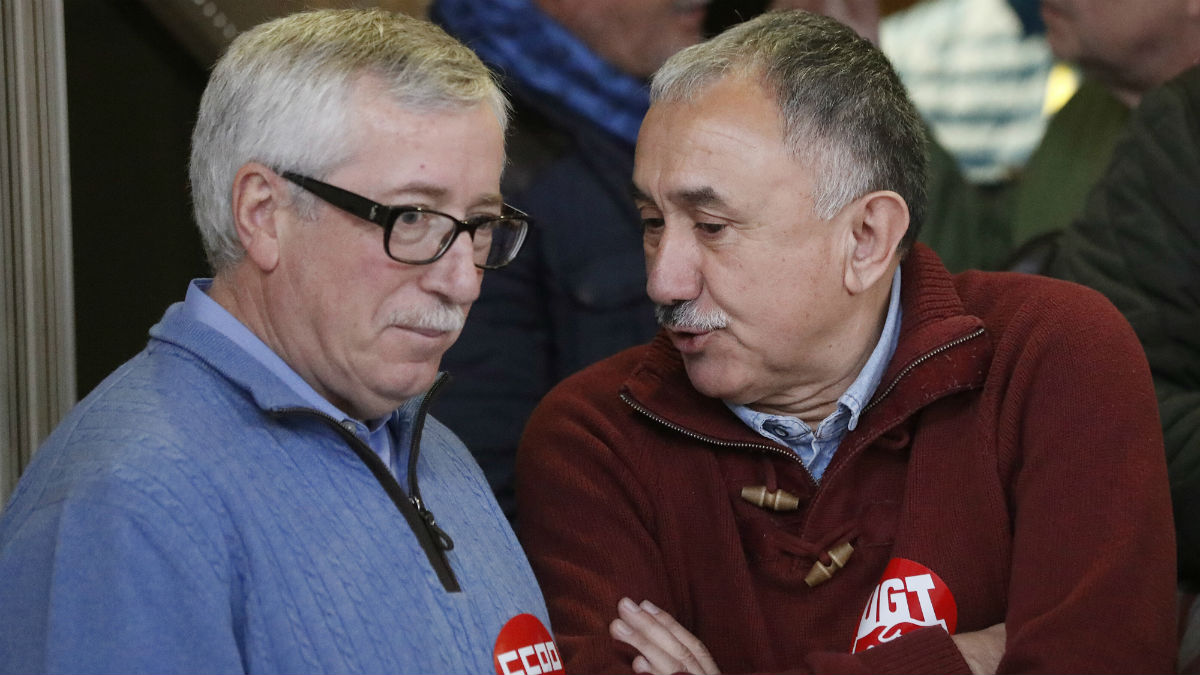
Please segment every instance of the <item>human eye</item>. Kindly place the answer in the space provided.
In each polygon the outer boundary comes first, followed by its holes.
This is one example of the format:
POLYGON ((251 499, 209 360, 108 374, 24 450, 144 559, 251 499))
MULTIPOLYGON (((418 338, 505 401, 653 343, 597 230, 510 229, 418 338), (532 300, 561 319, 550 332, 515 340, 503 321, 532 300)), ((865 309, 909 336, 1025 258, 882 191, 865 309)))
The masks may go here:
POLYGON ((471 227, 473 247, 479 252, 490 248, 497 231, 504 223, 504 217, 499 214, 481 214, 468 217, 464 222, 471 227))
POLYGON ((397 218, 398 223, 406 225, 415 225, 428 220, 428 215, 417 207, 401 207, 404 209, 397 218))
POLYGON ((424 211, 419 207, 402 207, 393 227, 391 235, 393 245, 403 246, 415 244, 425 239, 433 230, 441 229, 439 221, 445 219, 437 214, 424 211))
POLYGON ((661 230, 664 225, 664 219, 661 212, 650 203, 639 203, 638 208, 641 223, 644 231, 661 230))
POLYGON ((664 218, 657 212, 651 213, 647 213, 644 208, 641 218, 640 218, 643 230, 643 238, 644 246, 651 248, 656 247, 661 239, 665 225, 664 218))
POLYGON ((727 228, 726 224, 721 223, 695 222, 695 228, 705 235, 711 236, 715 236, 720 234, 727 228))
POLYGON ((642 217, 641 222, 643 229, 645 232, 661 230, 664 226, 664 219, 660 217, 642 217))

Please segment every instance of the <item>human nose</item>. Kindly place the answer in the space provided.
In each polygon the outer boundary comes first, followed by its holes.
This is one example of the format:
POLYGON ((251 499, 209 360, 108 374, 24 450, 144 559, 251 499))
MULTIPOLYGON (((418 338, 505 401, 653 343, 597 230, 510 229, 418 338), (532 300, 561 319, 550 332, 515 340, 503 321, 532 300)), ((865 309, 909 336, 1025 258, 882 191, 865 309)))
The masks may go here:
POLYGON ((470 304, 478 298, 482 276, 482 270, 475 266, 472 236, 465 232, 460 232, 451 245, 440 258, 427 266, 427 271, 423 278, 424 288, 438 294, 455 304, 470 304))
POLYGON ((698 296, 701 288, 700 260, 701 254, 693 237, 689 236, 689 229, 679 228, 664 225, 659 237, 653 246, 647 245, 645 249, 647 268, 647 292, 651 300, 657 304, 666 305, 694 299, 698 296))

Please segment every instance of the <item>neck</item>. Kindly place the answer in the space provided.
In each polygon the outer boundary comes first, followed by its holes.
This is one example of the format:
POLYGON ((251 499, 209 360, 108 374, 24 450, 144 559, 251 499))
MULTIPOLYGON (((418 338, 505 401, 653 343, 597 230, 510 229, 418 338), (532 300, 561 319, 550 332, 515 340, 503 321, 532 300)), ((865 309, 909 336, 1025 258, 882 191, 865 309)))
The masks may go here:
POLYGON ((216 274, 208 293, 209 297, 220 305, 257 337, 320 396, 347 415, 365 422, 390 414, 394 406, 365 407, 343 397, 323 384, 312 358, 305 358, 305 354, 319 353, 319 347, 296 340, 296 336, 312 337, 303 328, 287 324, 291 317, 281 308, 293 305, 277 299, 269 300, 270 290, 255 266, 244 260, 216 274), (285 340, 285 335, 294 338, 285 340))
POLYGON ((330 397, 329 393, 316 384, 311 372, 300 367, 303 362, 289 352, 270 310, 272 304, 267 301, 267 293, 261 277, 254 266, 245 260, 215 274, 208 296, 220 305, 257 337, 289 367, 328 401, 349 413, 355 413, 346 407, 343 402, 330 397))
POLYGON ((793 417, 801 420, 815 431, 819 424, 837 409, 838 400, 854 381, 866 361, 865 357, 858 365, 856 370, 852 370, 846 377, 815 390, 790 392, 790 396, 768 399, 748 405, 748 407, 761 413, 793 417))
POLYGON ((1102 72, 1096 75, 1106 85, 1113 95, 1131 108, 1137 107, 1144 95, 1173 79, 1187 70, 1200 64, 1200 16, 1187 16, 1178 35, 1156 41, 1151 52, 1145 54, 1143 59, 1120 72, 1109 73, 1107 78, 1102 72))
POLYGON ((268 330, 269 324, 266 316, 259 310, 264 306, 260 285, 244 272, 245 262, 239 262, 228 268, 217 272, 208 293, 209 297, 220 305, 274 351, 278 354, 280 349, 273 338, 273 332, 268 330))

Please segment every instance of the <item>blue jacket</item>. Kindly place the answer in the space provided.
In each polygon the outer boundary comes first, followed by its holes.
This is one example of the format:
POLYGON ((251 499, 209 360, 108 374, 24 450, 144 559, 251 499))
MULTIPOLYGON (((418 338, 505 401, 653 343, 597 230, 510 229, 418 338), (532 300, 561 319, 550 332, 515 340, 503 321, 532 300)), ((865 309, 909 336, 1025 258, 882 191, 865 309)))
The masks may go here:
POLYGON ((376 478, 361 456, 376 456, 334 420, 304 407, 290 389, 218 332, 184 317, 176 304, 152 330, 149 347, 111 375, 67 416, 36 454, 0 521, 0 672, 491 672, 498 634, 513 616, 530 612, 548 627, 544 603, 523 553, 471 455, 445 427, 425 415, 428 394, 404 405, 388 423, 400 449, 421 445, 416 468, 420 496, 454 546, 446 552, 434 544, 435 534, 391 480, 395 503, 376 478))

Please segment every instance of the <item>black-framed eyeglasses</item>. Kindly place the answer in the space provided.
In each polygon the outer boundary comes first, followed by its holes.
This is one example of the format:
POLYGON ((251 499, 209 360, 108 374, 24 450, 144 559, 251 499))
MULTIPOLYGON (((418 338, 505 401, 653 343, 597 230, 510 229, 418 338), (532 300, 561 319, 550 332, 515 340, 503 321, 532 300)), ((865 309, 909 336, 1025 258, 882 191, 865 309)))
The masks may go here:
POLYGON ((415 205, 384 205, 339 187, 289 171, 282 171, 280 175, 338 209, 383 227, 385 252, 392 259, 406 264, 421 265, 435 262, 449 250, 460 233, 467 232, 472 241, 474 265, 484 269, 497 269, 510 263, 519 251, 532 221, 528 215, 508 205, 504 205, 502 214, 473 217, 465 221, 441 212, 415 205))

